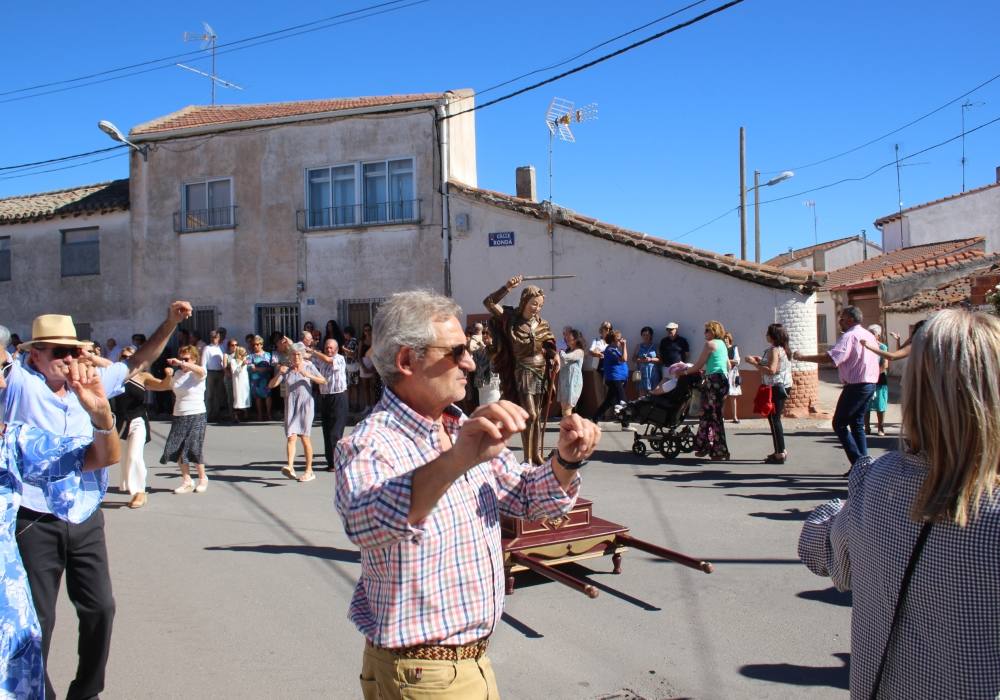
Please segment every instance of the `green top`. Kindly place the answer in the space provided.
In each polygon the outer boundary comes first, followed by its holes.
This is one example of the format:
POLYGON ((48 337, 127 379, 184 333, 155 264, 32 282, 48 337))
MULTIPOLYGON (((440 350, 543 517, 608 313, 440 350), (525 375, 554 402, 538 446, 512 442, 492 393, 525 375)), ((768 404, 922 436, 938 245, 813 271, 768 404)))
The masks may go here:
POLYGON ((706 375, 717 374, 723 374, 728 375, 729 369, 728 358, 728 350, 723 340, 715 338, 714 342, 715 348, 709 355, 705 365, 705 371, 706 375))

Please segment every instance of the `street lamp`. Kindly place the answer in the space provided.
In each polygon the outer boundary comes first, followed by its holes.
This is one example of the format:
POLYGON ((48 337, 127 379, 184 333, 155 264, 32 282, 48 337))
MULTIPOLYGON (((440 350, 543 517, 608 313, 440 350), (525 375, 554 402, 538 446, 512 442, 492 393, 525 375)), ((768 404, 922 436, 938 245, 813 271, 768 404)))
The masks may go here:
POLYGON ((114 140, 125 144, 142 155, 144 161, 148 160, 147 159, 149 147, 148 144, 140 147, 126 138, 122 133, 112 122, 105 120, 101 120, 98 124, 99 129, 105 133, 114 140))

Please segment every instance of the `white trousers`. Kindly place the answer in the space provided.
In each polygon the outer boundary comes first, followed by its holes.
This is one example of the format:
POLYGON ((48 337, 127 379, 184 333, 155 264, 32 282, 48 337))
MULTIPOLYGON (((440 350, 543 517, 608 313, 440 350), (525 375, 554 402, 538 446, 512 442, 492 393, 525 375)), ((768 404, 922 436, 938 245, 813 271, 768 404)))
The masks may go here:
POLYGON ((144 420, 140 417, 132 420, 129 426, 129 434, 125 447, 121 454, 120 464, 122 489, 132 495, 145 492, 146 488, 147 470, 144 459, 144 451, 146 439, 146 432, 144 420))

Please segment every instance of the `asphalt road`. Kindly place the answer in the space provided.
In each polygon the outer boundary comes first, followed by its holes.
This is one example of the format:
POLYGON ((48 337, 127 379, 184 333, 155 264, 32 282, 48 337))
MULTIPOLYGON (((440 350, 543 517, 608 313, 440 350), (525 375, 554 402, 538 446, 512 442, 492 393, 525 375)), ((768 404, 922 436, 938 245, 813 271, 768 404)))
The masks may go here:
MULTIPOLYGON (((629 526, 634 536, 714 562, 711 576, 634 550, 625 553, 623 574, 612 576, 610 558, 594 559, 569 569, 586 575, 602 592, 593 600, 551 581, 522 573, 489 649, 502 692, 507 699, 716 698, 846 698, 850 599, 805 569, 796 557, 797 535, 807 512, 829 498, 846 495, 845 459, 825 420, 787 421, 789 463, 765 466, 760 459, 772 450, 766 422, 754 420, 727 426, 733 461, 718 464, 685 456, 669 463, 657 457, 636 458, 630 451, 632 435, 609 424, 596 458, 585 468, 582 494, 595 501, 594 514, 629 526)), ((112 492, 104 503, 117 613, 105 698, 357 698, 362 638, 347 619, 347 607, 361 566, 333 507, 333 475, 323 472, 308 485, 289 481, 280 474, 284 440, 280 424, 209 427, 206 446, 211 483, 206 494, 172 495, 179 478, 175 466, 157 463, 169 424, 155 421, 146 454, 151 492, 148 506, 137 511, 123 507, 129 497, 112 492)), ((76 666, 75 613, 62 593, 50 667, 61 698, 76 666)), ((895 437, 875 438, 872 453, 894 447, 895 437)))

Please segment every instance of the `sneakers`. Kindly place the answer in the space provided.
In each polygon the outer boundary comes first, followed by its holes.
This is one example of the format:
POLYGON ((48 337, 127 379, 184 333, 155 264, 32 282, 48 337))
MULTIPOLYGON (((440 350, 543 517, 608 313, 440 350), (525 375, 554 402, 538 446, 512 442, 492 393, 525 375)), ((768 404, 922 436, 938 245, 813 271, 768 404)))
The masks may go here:
POLYGON ((190 481, 183 482, 179 487, 175 488, 173 492, 176 494, 184 494, 191 493, 195 491, 195 487, 194 482, 189 480, 190 481))

